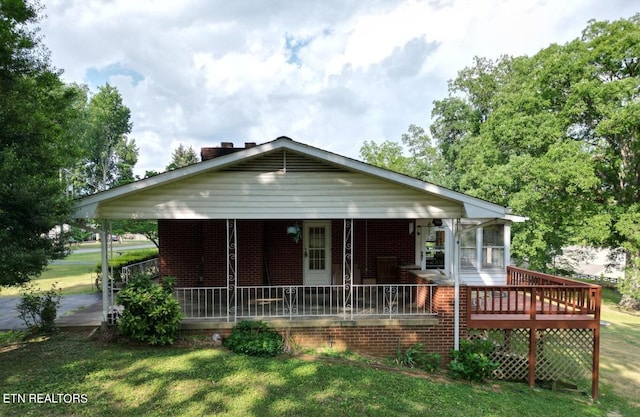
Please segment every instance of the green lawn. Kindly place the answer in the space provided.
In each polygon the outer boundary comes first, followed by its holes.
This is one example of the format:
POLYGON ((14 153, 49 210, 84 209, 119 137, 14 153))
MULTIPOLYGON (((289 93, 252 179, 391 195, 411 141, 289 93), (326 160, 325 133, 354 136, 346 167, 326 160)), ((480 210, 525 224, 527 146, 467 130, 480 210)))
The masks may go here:
POLYGON ((598 403, 592 403, 584 394, 555 392, 537 389, 531 390, 525 384, 505 383, 470 384, 450 381, 442 377, 432 377, 416 372, 403 372, 378 369, 363 363, 317 358, 311 360, 286 356, 275 359, 254 358, 233 354, 221 348, 205 347, 155 348, 102 343, 86 340, 86 334, 72 333, 10 346, 0 353, 4 365, 0 371, 3 393, 44 394, 79 394, 80 402, 65 404, 63 397, 56 403, 17 403, 16 398, 0 406, 0 415, 103 416, 183 416, 206 415, 245 416, 465 416, 602 416, 615 411, 624 416, 638 415, 639 410, 624 399, 608 394, 598 403))
MULTIPOLYGON (((61 289, 62 295, 87 293, 96 291, 95 282, 96 274, 95 269, 100 261, 100 252, 82 253, 76 253, 72 252, 69 256, 61 260, 55 262, 48 266, 41 276, 36 278, 31 281, 38 289, 49 290, 54 282, 57 288, 61 289)), ((137 249, 119 249, 124 247, 129 248, 143 245, 147 245, 151 242, 145 241, 126 241, 123 243, 114 243, 113 250, 114 258, 119 253, 128 252, 137 249)), ((20 293, 20 287, 0 288, 0 296, 18 296, 20 293)), ((99 249, 99 244, 95 243, 87 243, 78 246, 74 246, 74 250, 81 249, 99 249)))
POLYGON ((616 305, 618 297, 612 290, 606 290, 602 318, 611 324, 602 328, 600 398, 596 403, 582 392, 554 392, 544 389, 530 389, 525 383, 488 382, 482 385, 452 381, 444 376, 379 366, 361 358, 309 357, 285 356, 275 359, 263 359, 236 355, 197 338, 185 338, 178 347, 157 348, 87 339, 88 333, 61 333, 50 338, 37 338, 24 343, 15 332, 0 333, 0 416, 29 415, 74 416, 182 416, 205 415, 242 416, 517 416, 600 416, 615 417, 640 415, 640 314, 621 311, 616 305))
POLYGON ((601 327, 600 364, 601 381, 600 388, 603 396, 615 393, 629 399, 638 409, 635 415, 640 415, 640 312, 632 312, 621 310, 617 305, 620 299, 619 295, 610 289, 603 289, 602 319, 610 325, 601 327))

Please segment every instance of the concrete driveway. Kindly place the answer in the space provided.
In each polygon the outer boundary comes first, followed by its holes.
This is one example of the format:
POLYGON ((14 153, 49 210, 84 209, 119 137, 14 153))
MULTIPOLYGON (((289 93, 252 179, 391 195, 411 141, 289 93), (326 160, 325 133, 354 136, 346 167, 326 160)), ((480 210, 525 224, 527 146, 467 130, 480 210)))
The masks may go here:
MULTIPOLYGON (((56 321, 60 325, 72 317, 77 319, 81 316, 85 316, 84 310, 95 310, 96 305, 101 306, 102 300, 102 293, 92 293, 90 294, 83 294, 62 296, 58 312, 58 318, 56 321)), ((22 330, 26 329, 24 322, 18 318, 18 314, 16 307, 20 301, 20 297, 0 297, 0 330, 22 330)), ((100 313, 98 317, 101 318, 101 309, 97 309, 100 313)), ((94 320, 87 320, 91 322, 94 320)))

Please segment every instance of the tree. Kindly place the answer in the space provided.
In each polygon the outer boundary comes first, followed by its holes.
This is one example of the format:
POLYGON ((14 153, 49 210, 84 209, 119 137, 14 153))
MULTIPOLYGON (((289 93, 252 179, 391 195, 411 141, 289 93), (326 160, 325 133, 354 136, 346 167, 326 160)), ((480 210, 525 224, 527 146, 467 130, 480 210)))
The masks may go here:
POLYGON ((83 144, 87 157, 81 162, 80 167, 82 178, 80 182, 80 194, 89 194, 134 181, 133 169, 138 157, 138 149, 135 144, 135 140, 128 137, 132 127, 130 120, 130 111, 124 104, 117 88, 107 84, 99 88, 98 93, 91 97, 86 110, 85 139, 83 144))
MULTIPOLYGON (((449 83, 449 96, 434 103, 430 131, 437 147, 430 171, 435 172, 434 164, 446 175, 449 187, 513 208, 515 212, 530 217, 530 221, 513 226, 512 256, 535 269, 553 271, 553 258, 566 245, 582 244, 626 250, 628 267, 626 280, 620 287, 626 298, 640 298, 640 93, 640 14, 629 18, 611 22, 590 22, 580 38, 562 45, 551 45, 530 57, 501 57, 495 61, 479 58, 449 83)), ((373 153, 368 159, 375 161, 384 157, 373 153)), ((401 167, 411 174, 409 163, 401 167)), ((403 152, 389 146, 398 156, 403 152)), ((372 149, 383 153, 387 149, 372 149)))
POLYGON ((408 127, 408 132, 402 135, 402 144, 408 148, 409 155, 405 155, 406 152, 403 146, 393 141, 386 141, 379 145, 373 141, 365 141, 360 150, 360 157, 366 162, 373 165, 408 175, 428 181, 439 183, 441 179, 439 173, 436 155, 437 150, 432 146, 430 138, 423 128, 413 124, 408 127))
POLYGON ((116 220, 112 222, 112 232, 119 235, 129 233, 145 235, 144 236, 148 239, 157 247, 159 247, 159 241, 157 220, 116 220))
POLYGON ((166 167, 166 170, 172 170, 194 164, 199 162, 198 155, 191 146, 187 148, 180 143, 177 149, 172 152, 172 160, 170 164, 166 167))
MULTIPOLYGON (((431 128, 448 171, 455 179, 455 188, 509 206, 531 218, 529 222, 514 226, 514 255, 538 269, 552 269, 551 259, 563 246, 574 243, 626 249, 631 270, 627 275, 630 280, 639 275, 640 242, 636 235, 640 222, 636 202, 640 200, 640 90, 640 15, 612 22, 590 22, 580 38, 563 45, 552 45, 531 57, 502 57, 496 63, 477 58, 474 66, 461 71, 449 85, 450 97, 436 103, 433 113, 434 122, 431 128)), ((639 285, 622 285, 623 290, 635 288, 639 285)))
POLYGON ((61 169, 70 165, 79 152, 76 142, 69 139, 79 115, 74 105, 78 99, 78 91, 61 83, 58 72, 49 65, 48 53, 37 37, 38 7, 30 2, 15 0, 0 0, 0 286, 16 285, 28 281, 31 277, 39 275, 50 260, 64 255, 63 239, 49 237, 49 231, 66 221, 69 215, 70 201, 65 197, 64 186, 60 179, 61 169))

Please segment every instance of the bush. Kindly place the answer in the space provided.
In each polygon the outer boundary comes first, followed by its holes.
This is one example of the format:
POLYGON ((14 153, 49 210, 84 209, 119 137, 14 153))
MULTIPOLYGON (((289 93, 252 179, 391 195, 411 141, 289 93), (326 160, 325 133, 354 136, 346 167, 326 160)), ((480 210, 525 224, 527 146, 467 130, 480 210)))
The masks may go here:
POLYGON ((140 275, 133 277, 131 281, 118 295, 118 302, 124 306, 124 310, 118 321, 118 329, 122 335, 133 340, 145 342, 151 345, 160 345, 173 344, 183 316, 179 303, 172 293, 174 280, 167 278, 163 285, 152 283, 149 276, 140 275))
POLYGON ((233 352, 240 353, 252 356, 273 357, 283 352, 284 344, 282 337, 265 323, 261 321, 242 321, 234 326, 229 336, 223 340, 223 345, 233 352))
POLYGON ((31 283, 23 287, 21 299, 17 306, 18 316, 30 330, 38 330, 45 333, 50 333, 56 330, 55 321, 57 314, 57 310, 60 304, 61 297, 59 289, 53 284, 51 289, 44 291, 36 289, 31 283))
POLYGON ((396 364, 412 368, 418 368, 430 372, 435 372, 439 367, 441 357, 439 354, 426 352, 422 343, 418 343, 409 347, 403 352, 399 344, 395 360, 396 364))
POLYGON ((494 371, 498 368, 499 364, 490 360, 489 356, 494 349, 493 341, 481 339, 467 340, 462 339, 460 343, 460 350, 451 352, 452 360, 449 364, 450 371, 453 377, 467 380, 480 382, 487 378, 491 377, 494 371))

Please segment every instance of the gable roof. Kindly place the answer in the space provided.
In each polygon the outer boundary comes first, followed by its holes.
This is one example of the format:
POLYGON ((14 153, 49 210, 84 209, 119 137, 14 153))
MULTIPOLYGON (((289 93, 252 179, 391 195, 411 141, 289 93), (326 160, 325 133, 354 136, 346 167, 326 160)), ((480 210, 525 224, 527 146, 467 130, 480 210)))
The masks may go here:
POLYGON ((474 197, 298 142, 286 137, 280 137, 272 141, 105 191, 77 200, 74 207, 74 217, 81 218, 351 218, 395 217, 400 218, 440 217, 444 218, 509 219, 509 209, 474 197), (315 199, 313 205, 302 202, 315 199), (227 187, 226 183, 235 184, 235 188, 227 187), (315 196, 309 192, 312 188, 316 190, 315 196))

